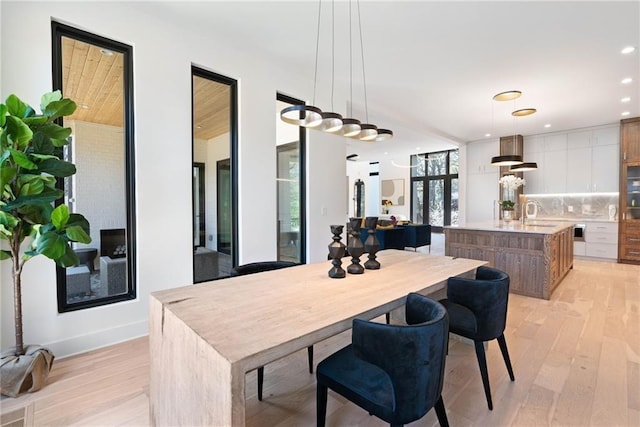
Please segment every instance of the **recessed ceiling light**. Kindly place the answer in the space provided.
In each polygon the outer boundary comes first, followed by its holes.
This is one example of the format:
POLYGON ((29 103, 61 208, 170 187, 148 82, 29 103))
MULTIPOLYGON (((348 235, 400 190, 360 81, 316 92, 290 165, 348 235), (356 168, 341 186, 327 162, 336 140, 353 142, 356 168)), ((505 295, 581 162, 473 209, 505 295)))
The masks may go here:
POLYGON ((629 54, 635 51, 635 47, 631 46, 624 47, 621 51, 622 54, 629 54))
POLYGON ((111 56, 115 53, 114 52, 108 49, 103 48, 101 49, 100 50, 101 54, 105 55, 106 56, 111 56))
POLYGON ((486 133, 485 136, 485 137, 489 137, 492 135, 490 133, 486 133))
POLYGON ((630 114, 630 112, 629 111, 625 111, 621 113, 621 116, 629 116, 630 114))
POLYGON ((388 155, 388 152, 384 152, 384 155, 388 155))
POLYGON ((634 80, 630 77, 628 77, 621 80, 622 85, 623 84, 628 84, 632 82, 634 80))
POLYGON ((620 101, 624 103, 630 102, 631 98, 629 97, 622 97, 620 101))
POLYGON ((546 128, 550 128, 551 126, 551 124, 545 124, 544 127, 546 128))
POLYGON ((416 150, 420 150, 420 147, 416 147, 416 150))

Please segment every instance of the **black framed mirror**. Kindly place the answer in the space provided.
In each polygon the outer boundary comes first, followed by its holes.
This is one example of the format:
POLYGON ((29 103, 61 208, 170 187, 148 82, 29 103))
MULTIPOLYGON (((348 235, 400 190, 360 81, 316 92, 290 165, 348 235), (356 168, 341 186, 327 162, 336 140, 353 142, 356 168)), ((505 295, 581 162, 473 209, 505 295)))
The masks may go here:
POLYGON ((237 81, 192 65, 192 161, 194 174, 193 183, 193 228, 194 232, 193 271, 194 283, 229 277, 231 268, 237 264, 238 254, 237 211, 237 81))
POLYGON ((74 114, 65 118, 63 125, 72 128, 71 142, 64 150, 64 158, 76 164, 77 172, 73 177, 58 181, 58 185, 65 193, 64 201, 72 212, 81 212, 90 223, 92 243, 85 245, 74 245, 80 260, 78 265, 65 269, 57 267, 58 312, 70 311, 128 300, 136 298, 135 267, 136 261, 135 232, 135 208, 133 102, 133 52, 131 46, 56 22, 52 22, 52 43, 53 89, 62 91, 63 95, 75 101, 78 107, 74 114))

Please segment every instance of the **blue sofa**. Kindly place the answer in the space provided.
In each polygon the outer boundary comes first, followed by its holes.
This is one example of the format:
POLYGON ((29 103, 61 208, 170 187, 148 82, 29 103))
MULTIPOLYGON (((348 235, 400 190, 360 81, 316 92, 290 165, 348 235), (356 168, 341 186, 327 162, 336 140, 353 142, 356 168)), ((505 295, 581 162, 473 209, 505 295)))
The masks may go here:
MULTIPOLYGON (((411 247, 415 250, 420 247, 429 245, 429 252, 431 241, 431 225, 427 224, 418 224, 416 225, 406 225, 392 228, 376 229, 376 235, 380 244, 380 250, 387 249, 398 249, 403 250, 407 247, 411 247)), ((360 238, 364 244, 368 236, 367 230, 361 230, 360 238)))

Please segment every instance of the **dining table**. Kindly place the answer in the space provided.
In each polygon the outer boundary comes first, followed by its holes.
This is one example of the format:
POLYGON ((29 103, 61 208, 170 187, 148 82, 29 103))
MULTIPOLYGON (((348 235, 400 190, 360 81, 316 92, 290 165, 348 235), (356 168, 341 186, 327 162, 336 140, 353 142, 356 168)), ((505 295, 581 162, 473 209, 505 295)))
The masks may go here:
MULTIPOLYGON (((483 261, 391 249, 376 253, 381 266, 379 270, 365 270, 363 274, 348 274, 343 278, 329 278, 328 272, 332 266, 330 261, 310 263, 272 271, 228 278, 154 292, 150 296, 150 421, 153 426, 245 426, 245 376, 249 372, 349 329, 356 318, 370 320, 394 310, 394 323, 401 314, 408 293, 415 292, 439 298, 444 295, 447 279, 453 276, 473 277, 477 267, 487 263, 483 261)), ((346 256, 341 264, 344 269, 352 260, 346 256)))

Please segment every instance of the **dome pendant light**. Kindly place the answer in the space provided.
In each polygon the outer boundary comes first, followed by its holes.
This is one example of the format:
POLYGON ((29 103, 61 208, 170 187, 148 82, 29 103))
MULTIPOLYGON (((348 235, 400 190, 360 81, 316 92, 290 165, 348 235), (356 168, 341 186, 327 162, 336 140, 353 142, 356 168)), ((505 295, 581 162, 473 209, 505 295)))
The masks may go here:
POLYGON ((361 131, 361 123, 359 120, 351 118, 344 118, 343 121, 343 125, 342 129, 343 133, 343 136, 348 137, 353 137, 358 135, 361 131))
POLYGON ((522 156, 518 155, 502 155, 493 157, 492 156, 491 163, 492 166, 513 166, 518 165, 523 163, 522 156))
POLYGON ((509 169, 509 172, 521 172, 537 170, 537 163, 533 162, 524 162, 518 165, 515 165, 509 169))
POLYGON ((298 126, 313 128, 320 125, 322 122, 322 111, 317 107, 306 105, 293 105, 283 109, 280 114, 281 120, 286 123, 298 126))
POLYGON ((333 133, 337 132, 342 129, 343 125, 343 120, 341 115, 337 113, 329 112, 322 112, 321 114, 322 120, 321 124, 316 128, 326 132, 333 133))

